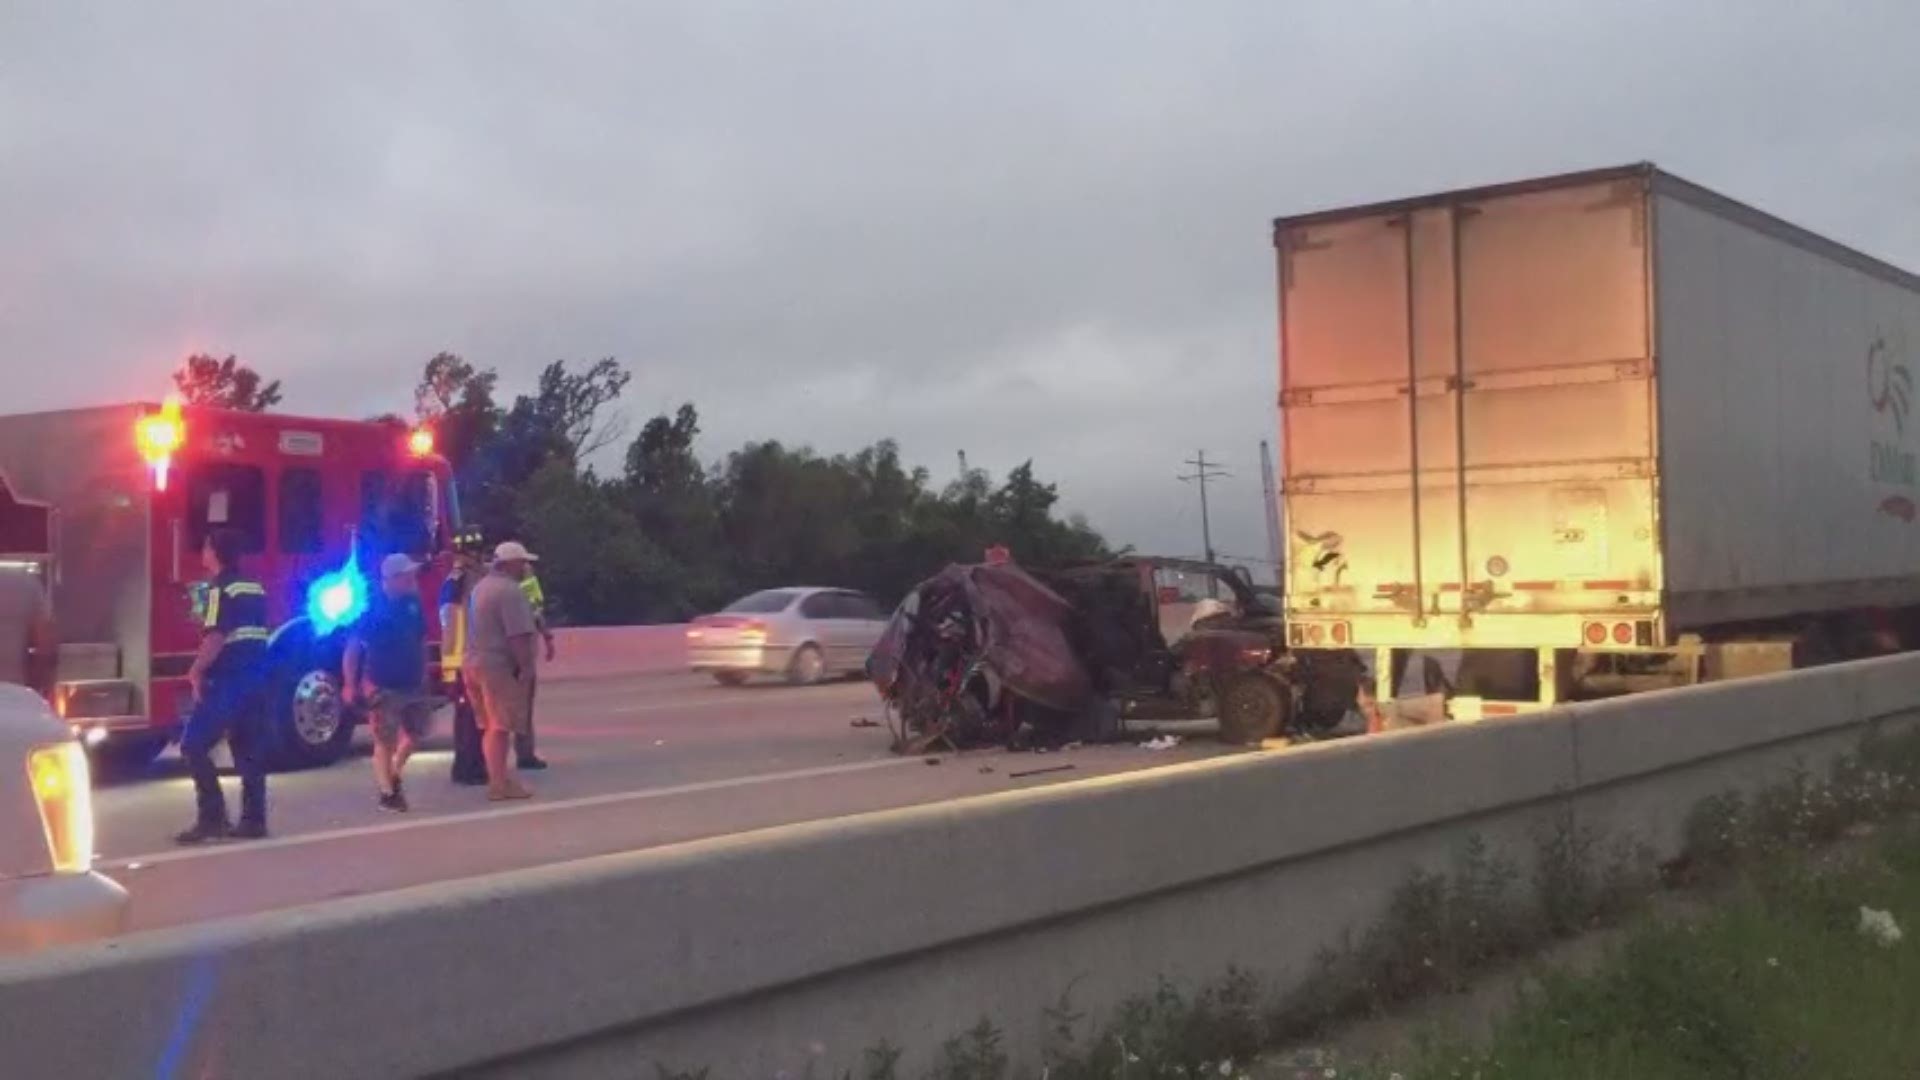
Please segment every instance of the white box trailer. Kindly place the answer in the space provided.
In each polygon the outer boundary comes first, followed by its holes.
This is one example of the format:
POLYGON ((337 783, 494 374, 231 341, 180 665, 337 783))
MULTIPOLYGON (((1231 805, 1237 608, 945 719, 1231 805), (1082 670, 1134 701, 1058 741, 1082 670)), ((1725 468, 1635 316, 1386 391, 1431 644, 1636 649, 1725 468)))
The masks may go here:
POLYGON ((1379 650, 1380 689, 1409 649, 1467 650, 1461 669, 1479 696, 1536 702, 1683 682, 1738 672, 1891 648, 1920 602, 1913 349, 1920 345, 1920 277, 1644 164, 1278 219, 1274 232, 1279 272, 1284 517, 1290 536, 1284 591, 1292 645, 1379 650))

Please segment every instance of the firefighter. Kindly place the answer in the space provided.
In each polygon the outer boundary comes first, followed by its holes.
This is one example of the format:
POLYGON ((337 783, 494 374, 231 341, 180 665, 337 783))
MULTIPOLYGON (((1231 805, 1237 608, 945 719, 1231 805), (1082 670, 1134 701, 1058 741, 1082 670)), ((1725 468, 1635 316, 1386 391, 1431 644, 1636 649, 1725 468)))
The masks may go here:
MULTIPOLYGON (((536 627, 544 643, 544 662, 553 663, 557 653, 555 637, 545 617, 544 608, 544 592, 537 576, 529 565, 525 578, 521 579, 520 586, 534 612, 536 627)), ((526 733, 515 736, 515 753, 518 767, 525 770, 539 771, 548 768, 548 763, 536 754, 532 709, 538 674, 529 672, 528 700, 529 708, 526 733)))
POLYGON ((438 599, 439 615, 442 632, 440 670, 442 681, 454 706, 454 751, 451 774, 452 781, 458 785, 479 786, 487 783, 481 738, 471 702, 465 691, 462 666, 466 629, 467 598, 484 571, 481 559, 485 539, 477 532, 467 532, 455 539, 453 568, 442 585, 438 599))
POLYGON ((184 846, 227 837, 253 839, 267 836, 265 761, 267 730, 266 704, 267 600, 264 586, 242 574, 243 536, 230 529, 217 529, 208 536, 202 550, 203 562, 210 575, 200 647, 187 676, 194 702, 182 736, 181 751, 191 771, 198 801, 196 823, 175 838, 184 846), (230 824, 211 750, 224 737, 241 777, 241 816, 237 825, 230 824))

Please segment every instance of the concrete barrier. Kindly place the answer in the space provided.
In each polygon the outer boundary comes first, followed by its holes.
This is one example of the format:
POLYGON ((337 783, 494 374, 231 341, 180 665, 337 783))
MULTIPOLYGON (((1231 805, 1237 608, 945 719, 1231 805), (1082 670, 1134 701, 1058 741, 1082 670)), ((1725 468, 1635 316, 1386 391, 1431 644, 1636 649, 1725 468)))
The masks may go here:
POLYGON ((686 670, 685 625, 659 625, 654 626, 562 628, 556 630, 556 660, 542 667, 541 678, 550 681, 667 673, 686 670))
POLYGON ((1443 867, 1470 834, 1515 853, 1569 810, 1586 826, 1634 833, 1671 856, 1685 810, 1705 794, 1772 781, 1799 760, 1816 768, 1871 727, 1920 717, 1920 659, 1912 656, 1571 708, 1513 720, 1448 726, 783 828, 153 934, 33 958, 0 973, 0 1057, 23 1076, 411 1076, 451 1071, 504 1077, 653 1075, 654 1064, 711 1068, 714 1077, 858 1073, 860 1051, 883 1037, 909 1049, 905 1075, 915 1075, 939 1043, 986 1014, 1002 1025, 1017 1061, 1032 1063, 1043 1036, 1042 1010, 1071 987, 1075 1006, 1097 1017, 1159 978, 1207 980, 1238 964, 1282 985, 1303 978, 1319 949, 1372 922, 1414 866, 1443 867))

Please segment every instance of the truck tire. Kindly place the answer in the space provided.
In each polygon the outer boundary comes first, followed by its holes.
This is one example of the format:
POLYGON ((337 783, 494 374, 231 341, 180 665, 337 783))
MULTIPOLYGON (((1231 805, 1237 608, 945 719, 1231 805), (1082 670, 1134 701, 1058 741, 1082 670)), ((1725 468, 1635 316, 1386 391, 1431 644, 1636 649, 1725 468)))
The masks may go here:
POLYGON ((1286 688, 1273 678, 1257 672, 1248 672, 1228 677, 1218 690, 1218 710, 1221 741, 1231 744, 1255 745, 1278 734, 1283 728, 1291 698, 1286 688))
POLYGON ((329 765, 343 757, 350 747, 354 725, 343 700, 338 674, 318 667, 304 670, 295 669, 284 672, 275 680, 272 688, 275 754, 275 764, 282 769, 297 769, 329 765))
POLYGON ((303 618, 287 624, 275 635, 270 647, 271 673, 266 691, 269 696, 267 711, 273 729, 269 755, 275 769, 298 769, 328 765, 342 758, 350 748, 355 720, 344 703, 340 673, 346 635, 339 632, 316 640, 303 618))

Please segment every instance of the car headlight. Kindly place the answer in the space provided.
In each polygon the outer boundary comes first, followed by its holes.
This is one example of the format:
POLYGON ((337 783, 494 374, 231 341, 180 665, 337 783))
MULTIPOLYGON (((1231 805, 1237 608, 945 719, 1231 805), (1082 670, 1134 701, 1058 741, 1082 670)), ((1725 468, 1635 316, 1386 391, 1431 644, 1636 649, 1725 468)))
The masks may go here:
POLYGON ((90 772, 84 750, 76 740, 39 747, 29 752, 27 762, 30 783, 39 810, 55 872, 84 873, 91 869, 94 851, 94 825, 92 809, 90 772))

